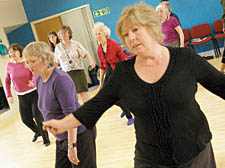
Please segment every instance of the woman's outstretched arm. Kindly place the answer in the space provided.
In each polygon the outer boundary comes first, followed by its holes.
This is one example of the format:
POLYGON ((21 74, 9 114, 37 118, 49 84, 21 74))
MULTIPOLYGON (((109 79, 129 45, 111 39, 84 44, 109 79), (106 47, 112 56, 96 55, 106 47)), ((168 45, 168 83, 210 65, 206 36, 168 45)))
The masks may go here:
POLYGON ((58 120, 54 119, 44 122, 43 123, 43 129, 49 131, 53 134, 55 135, 66 131, 73 128, 81 125, 80 121, 76 119, 73 115, 74 114, 71 114, 67 116, 62 119, 58 120))

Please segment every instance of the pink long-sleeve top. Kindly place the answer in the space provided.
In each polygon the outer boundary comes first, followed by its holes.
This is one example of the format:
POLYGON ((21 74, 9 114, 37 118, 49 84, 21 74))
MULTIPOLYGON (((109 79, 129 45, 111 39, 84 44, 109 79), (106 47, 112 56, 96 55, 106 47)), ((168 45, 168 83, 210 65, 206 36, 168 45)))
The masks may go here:
POLYGON ((6 91, 7 97, 12 97, 11 88, 11 80, 13 84, 15 90, 18 95, 23 95, 32 91, 36 89, 36 78, 29 69, 25 68, 25 64, 24 62, 18 63, 13 63, 9 62, 7 65, 6 71, 5 82, 6 91), (35 86, 34 88, 29 86, 29 81, 31 81, 33 82, 35 86))

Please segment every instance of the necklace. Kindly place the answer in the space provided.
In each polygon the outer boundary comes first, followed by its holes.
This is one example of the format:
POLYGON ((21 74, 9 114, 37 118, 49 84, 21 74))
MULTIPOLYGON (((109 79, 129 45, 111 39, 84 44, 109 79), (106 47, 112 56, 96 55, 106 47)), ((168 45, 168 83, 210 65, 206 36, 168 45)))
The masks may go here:
POLYGON ((70 56, 68 51, 70 50, 70 41, 68 45, 66 49, 66 47, 62 42, 62 45, 66 55, 69 60, 69 64, 72 64, 72 60, 70 56))
POLYGON ((107 47, 107 42, 105 42, 101 44, 104 52, 106 53, 107 47))

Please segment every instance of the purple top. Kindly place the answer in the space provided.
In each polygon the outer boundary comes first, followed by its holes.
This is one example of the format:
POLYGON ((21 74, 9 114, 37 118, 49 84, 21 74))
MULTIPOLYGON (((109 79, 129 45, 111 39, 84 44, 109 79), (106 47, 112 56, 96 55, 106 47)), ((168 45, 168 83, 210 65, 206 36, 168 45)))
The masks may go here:
MULTIPOLYGON (((45 121, 52 119, 59 119, 63 118, 73 112, 80 107, 80 105, 78 101, 78 98, 73 81, 72 80, 68 74, 62 71, 57 68, 55 68, 52 73, 47 82, 43 84, 41 76, 37 76, 37 89, 39 96, 38 102, 38 106, 40 110, 43 115, 45 121)), ((68 138, 67 136, 67 132, 64 132, 64 133, 56 135, 56 139, 60 141, 68 138)), ((86 129, 84 125, 78 127, 78 134, 85 131, 86 129)))
POLYGON ((180 25, 178 21, 175 17, 170 16, 169 20, 167 20, 163 23, 162 24, 162 32, 164 33, 165 37, 163 41, 163 44, 166 44, 180 39, 179 35, 175 29, 177 26, 181 26, 180 25))

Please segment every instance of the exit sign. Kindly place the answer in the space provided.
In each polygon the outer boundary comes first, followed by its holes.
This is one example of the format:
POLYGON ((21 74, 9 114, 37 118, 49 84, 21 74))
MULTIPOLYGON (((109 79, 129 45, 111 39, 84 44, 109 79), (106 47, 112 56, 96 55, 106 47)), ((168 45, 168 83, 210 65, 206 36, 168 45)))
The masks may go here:
POLYGON ((110 14, 110 9, 108 6, 107 8, 101 9, 98 10, 93 12, 94 17, 99 17, 105 15, 110 14))

